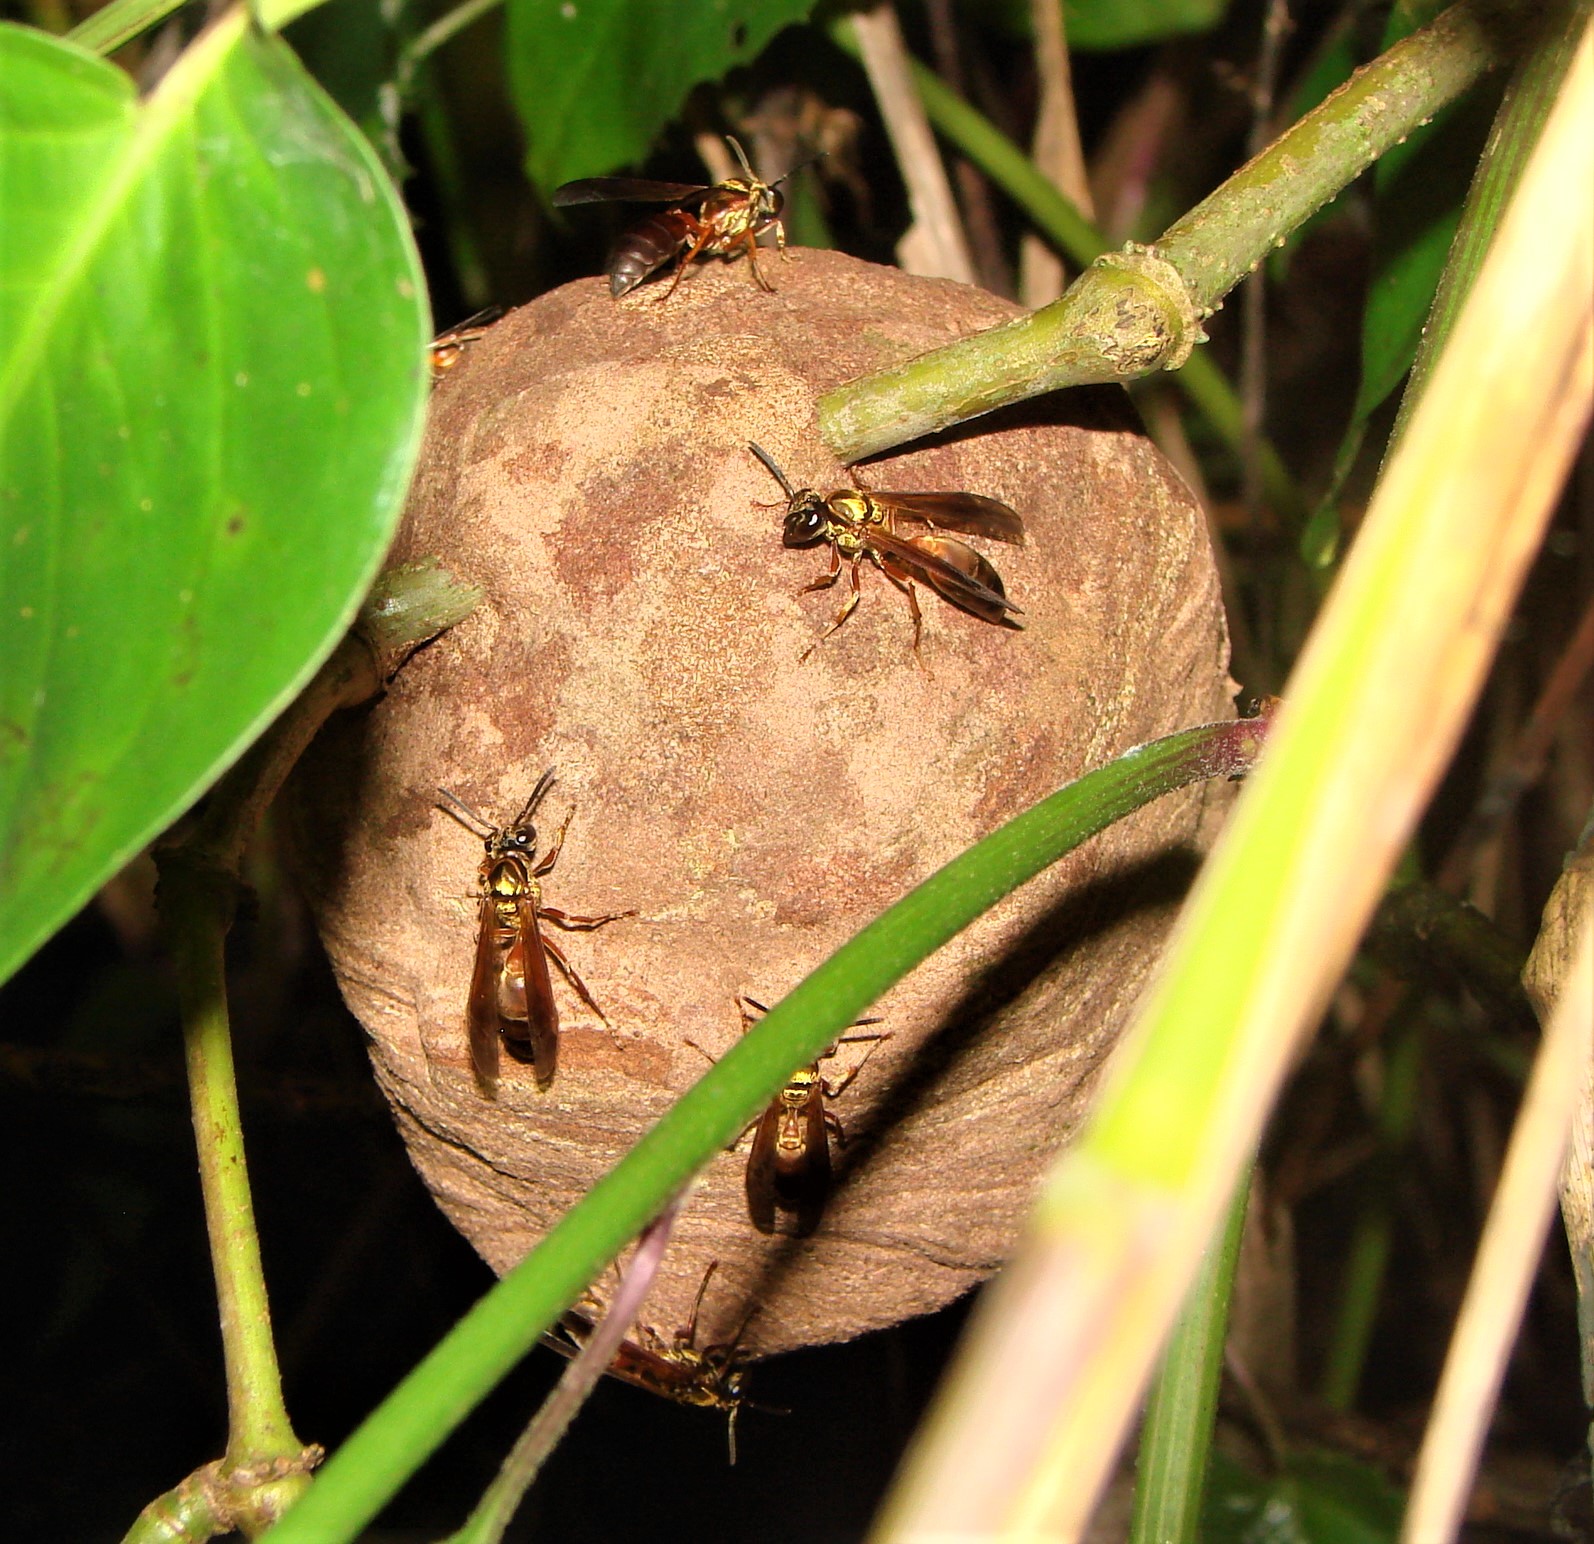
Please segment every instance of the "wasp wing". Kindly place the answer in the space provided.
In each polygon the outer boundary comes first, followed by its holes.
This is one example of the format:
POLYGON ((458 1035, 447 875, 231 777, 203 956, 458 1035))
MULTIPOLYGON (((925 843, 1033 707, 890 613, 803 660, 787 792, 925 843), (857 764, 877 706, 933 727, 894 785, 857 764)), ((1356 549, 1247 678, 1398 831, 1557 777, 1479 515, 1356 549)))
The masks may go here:
POLYGON ((596 177, 564 183, 551 194, 550 202, 557 207, 609 201, 679 203, 694 201, 712 191, 711 186, 622 177, 596 177))
POLYGON ((558 1037, 558 1016, 545 945, 540 929, 537 904, 530 894, 524 894, 516 898, 518 925, 516 938, 506 957, 501 978, 501 993, 505 1007, 524 1008, 524 1012, 505 1013, 501 1021, 504 1044, 518 1060, 532 1062, 538 1086, 546 1088, 553 1079, 557 1063, 558 1037))
POLYGON ((1018 626, 1009 615, 1021 610, 1006 598, 1002 582, 993 565, 967 545, 952 538, 928 534, 905 539, 874 531, 868 536, 887 572, 899 578, 923 580, 951 603, 989 622, 1018 626))
POLYGON ((878 505, 893 515, 944 529, 983 536, 1017 545, 1024 545, 1025 535, 1022 518, 1007 504, 990 497, 964 492, 893 493, 869 494, 878 505))
POLYGON ((467 1036, 472 1070, 479 1086, 488 1098, 495 1096, 500 1057, 500 984, 510 948, 498 925, 495 902, 491 896, 484 896, 481 904, 476 951, 467 1005, 467 1036))
POLYGON ((780 1101, 776 1099, 764 1112, 758 1122, 745 1173, 745 1190, 750 1219, 760 1232, 771 1234, 775 1231, 776 1205, 775 1150, 781 1115, 780 1101))

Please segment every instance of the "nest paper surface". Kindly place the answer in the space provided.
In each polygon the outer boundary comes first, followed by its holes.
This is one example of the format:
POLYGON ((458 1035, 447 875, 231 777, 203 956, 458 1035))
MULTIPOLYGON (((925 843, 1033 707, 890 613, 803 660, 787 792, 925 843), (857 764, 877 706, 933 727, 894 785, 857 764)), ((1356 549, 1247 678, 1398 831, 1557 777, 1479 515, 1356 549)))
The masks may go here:
MULTIPOLYGON (((850 474, 823 452, 812 407, 822 389, 1011 316, 1014 308, 979 291, 815 251, 765 263, 778 293, 758 292, 740 264, 698 266, 665 305, 655 284, 616 304, 599 278, 570 285, 516 311, 472 345, 441 385, 397 560, 432 554, 487 592, 478 613, 409 663, 381 703, 330 726, 296 779, 291 823, 326 943, 418 1169, 451 1219, 497 1270, 513 1265, 741 1031, 737 994, 774 1002, 858 929, 971 842, 1084 771, 1157 734, 1229 714, 1226 636, 1201 512, 1114 396, 1080 393, 995 417, 850 474), (506 822, 548 766, 559 776, 537 822, 548 837, 575 810, 545 901, 573 913, 639 912, 593 933, 553 933, 607 1015, 606 1028, 555 975, 562 1025, 559 1074, 547 1091, 507 1059, 495 1102, 485 1099, 468 1066, 463 1017, 477 930, 480 841, 436 806, 440 786, 506 822), (826 552, 781 547, 782 493, 745 446, 765 445, 798 487, 971 491, 1005 500, 1025 518, 1025 547, 969 539, 999 568, 1024 630, 995 627, 924 591, 920 662, 903 596, 870 570, 855 615, 801 663, 846 590, 801 591, 827 568, 826 552)), ((668 1337, 684 1320, 707 1262, 721 1265, 703 1309, 700 1342, 729 1338, 757 1300, 743 1343, 752 1355, 845 1337, 941 1306, 1000 1265, 1048 1159, 1079 1121, 1095 1074, 1125 1022, 1228 793, 1197 787, 1123 821, 988 914, 875 1006, 889 1035, 833 1108, 847 1135, 822 1225, 806 1239, 758 1232, 742 1189, 747 1145, 716 1158, 689 1200, 644 1318, 668 1337)), ((868 1047, 844 1047, 826 1072, 839 1080, 868 1047)))

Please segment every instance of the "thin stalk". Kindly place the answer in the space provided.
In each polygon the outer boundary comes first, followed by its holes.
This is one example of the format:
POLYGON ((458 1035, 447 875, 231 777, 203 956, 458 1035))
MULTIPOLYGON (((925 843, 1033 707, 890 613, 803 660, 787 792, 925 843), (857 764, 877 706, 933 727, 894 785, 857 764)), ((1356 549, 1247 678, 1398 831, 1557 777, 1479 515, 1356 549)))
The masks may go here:
POLYGON ((66 40, 102 56, 110 55, 181 8, 187 0, 110 0, 107 4, 66 33, 66 40))
POLYGON ((1005 405, 1070 385, 1131 378, 1184 365, 1203 336, 1201 321, 1268 252, 1389 148, 1509 55, 1510 41, 1503 19, 1532 9, 1495 0, 1460 0, 1433 22, 1372 62, 1148 247, 1132 244, 1099 260, 1057 301, 1042 310, 837 388, 819 400, 820 432, 837 456, 850 463, 1005 405))
POLYGON ((466 0, 462 4, 447 12, 414 37, 401 52, 399 63, 399 79, 401 86, 422 62, 464 30, 503 4, 505 0, 466 0))
POLYGON ((1453 1539, 1459 1530, 1488 1423, 1555 1208, 1558 1177, 1594 1047, 1594 914, 1585 916, 1582 943, 1548 1022, 1513 1131, 1423 1440, 1400 1537, 1403 1544, 1453 1539))
POLYGON ((1462 210, 1460 221, 1422 334, 1385 453, 1386 459, 1398 444, 1481 267, 1509 198, 1517 185, 1567 73, 1591 11, 1590 0, 1559 0, 1546 9, 1544 21, 1507 87, 1462 210))
POLYGON ((261 815, 309 740, 333 711, 371 697, 413 648, 468 614, 480 596, 431 561, 384 572, 359 614, 354 631, 341 642, 302 694, 214 788, 202 807, 174 828, 157 848, 159 918, 176 969, 203 1202, 216 1282, 228 1397, 229 1431, 225 1457, 202 1467, 144 1509, 127 1536, 127 1544, 213 1536, 241 1529, 254 1536, 275 1521, 302 1492, 322 1450, 298 1442, 285 1409, 247 1170, 226 999, 224 945, 234 912, 244 851, 261 815))
POLYGON ((1379 1153, 1374 1176, 1376 1190, 1359 1214, 1352 1235, 1322 1379, 1321 1396, 1331 1409, 1346 1411, 1354 1408, 1382 1296, 1393 1237, 1394 1211, 1391 1183, 1409 1139, 1417 1105, 1417 1078, 1422 1062, 1422 1035, 1413 1022, 1389 1039, 1378 1117, 1379 1153))
POLYGON ((1250 1190, 1248 1174, 1238 1187, 1218 1233, 1205 1252, 1153 1384, 1141 1432, 1130 1544, 1199 1544, 1202 1501, 1223 1366, 1227 1321, 1250 1190))
POLYGON ((642 1234, 607 1309, 515 1445, 467 1523, 443 1544, 499 1544, 525 1495, 545 1462, 617 1354, 639 1313, 661 1265, 680 1206, 678 1197, 642 1234))
POLYGON ((974 267, 960 216, 922 105, 913 88, 906 48, 891 0, 882 0, 866 9, 838 19, 837 26, 851 33, 854 54, 862 60, 907 191, 913 223, 897 249, 899 261, 907 271, 973 283, 974 267))
POLYGON ((308 1484, 308 1472, 321 1454, 296 1438, 285 1408, 247 1172, 225 992, 224 942, 234 908, 235 886, 198 868, 168 861, 162 867, 158 899, 163 931, 176 969, 201 1187, 217 1293, 228 1396, 229 1428, 227 1451, 216 1477, 228 1495, 229 1525, 255 1534, 286 1510, 308 1484))

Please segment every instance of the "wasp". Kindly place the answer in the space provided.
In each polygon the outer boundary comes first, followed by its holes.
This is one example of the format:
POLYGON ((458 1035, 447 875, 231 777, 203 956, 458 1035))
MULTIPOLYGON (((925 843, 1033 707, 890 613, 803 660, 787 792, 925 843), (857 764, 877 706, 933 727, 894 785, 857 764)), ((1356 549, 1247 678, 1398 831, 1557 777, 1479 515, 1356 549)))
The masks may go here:
MULTIPOLYGON (((804 1237, 816 1229, 831 1187, 830 1134, 843 1146, 846 1137, 839 1118, 826 1106, 850 1085, 885 1034, 845 1035, 814 1061, 796 1070, 758 1121, 744 1177, 750 1217, 761 1233, 776 1233, 777 1213, 791 1214, 790 1234, 804 1237), (833 1057, 841 1044, 873 1042, 870 1052, 850 1071, 834 1084, 823 1076, 820 1063, 833 1057)), ((745 1031, 755 1021, 747 1009, 766 1012, 764 1005, 749 996, 738 1001, 745 1031)), ((860 1028, 880 1022, 876 1017, 857 1020, 853 1027, 860 1028)))
POLYGON ((501 307, 490 306, 476 313, 457 326, 437 335, 429 345, 428 356, 430 372, 434 383, 439 380, 459 362, 468 346, 476 342, 486 334, 489 324, 497 319, 501 313, 501 307))
POLYGON ((782 535, 783 546, 795 549, 828 542, 832 553, 830 571, 803 588, 801 594, 835 586, 845 561, 850 563, 850 594, 828 627, 801 656, 802 660, 843 625, 859 603, 861 564, 869 560, 907 597, 914 630, 913 647, 918 654, 923 623, 913 581, 926 583, 950 603, 988 622, 1014 627, 1020 609, 1008 600, 996 568, 964 542, 931 532, 903 535, 896 529, 901 520, 1023 545, 1022 517, 1000 500, 966 492, 878 493, 850 487, 822 496, 813 489, 796 489, 763 447, 749 443, 749 449, 776 478, 788 500, 782 535))
MULTIPOLYGON (((730 1463, 736 1463, 736 1420, 742 1407, 765 1409, 748 1401, 745 1392, 746 1370, 737 1348, 747 1321, 731 1342, 697 1348, 696 1332, 701 1303, 719 1261, 710 1261, 699 1286, 687 1324, 668 1342, 647 1326, 639 1326, 640 1341, 624 1340, 605 1374, 681 1404, 727 1411, 730 1463)), ((561 1317, 556 1332, 543 1336, 544 1343, 566 1357, 576 1356, 592 1333, 595 1325, 586 1313, 572 1309, 561 1317)))
POLYGON ((477 947, 467 1006, 467 1032, 473 1073, 486 1096, 495 1095, 502 1043, 518 1061, 531 1061, 539 1087, 547 1088, 556 1071, 558 1042, 558 1016, 548 964, 550 956, 579 997, 607 1025, 607 1019, 580 976, 540 925, 545 920, 565 930, 591 930, 637 913, 633 910, 597 916, 576 916, 543 904, 541 880, 554 869, 574 811, 572 807, 546 855, 537 859, 537 833, 531 819, 555 779, 551 767, 540 778, 523 808, 509 825, 497 828, 448 790, 438 790, 449 803, 440 807, 484 839, 485 856, 480 869, 481 901, 477 947))
POLYGON ((746 176, 708 186, 621 177, 599 177, 568 182, 555 190, 550 201, 558 207, 597 202, 651 202, 671 205, 647 217, 623 235, 610 255, 607 269, 612 296, 618 300, 667 263, 679 258, 674 277, 663 298, 668 300, 694 258, 746 253, 755 282, 766 292, 774 293, 755 261, 758 236, 773 230, 778 247, 784 256, 785 232, 780 216, 785 200, 778 187, 792 172, 769 184, 758 179, 737 139, 727 137, 746 176))

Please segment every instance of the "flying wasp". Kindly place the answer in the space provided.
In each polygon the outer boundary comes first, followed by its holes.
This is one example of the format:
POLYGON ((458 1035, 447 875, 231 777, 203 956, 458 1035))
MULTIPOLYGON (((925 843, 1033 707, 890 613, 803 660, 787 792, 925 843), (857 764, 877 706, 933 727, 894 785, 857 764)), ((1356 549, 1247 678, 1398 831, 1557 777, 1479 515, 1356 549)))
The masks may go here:
POLYGON ((836 585, 844 561, 850 563, 850 594, 832 621, 800 658, 804 659, 845 623, 860 601, 860 566, 868 559, 907 597, 914 630, 913 651, 918 654, 923 623, 913 580, 926 583, 950 603, 988 622, 1017 628, 1018 607, 1008 600, 996 568, 964 542, 931 532, 902 535, 897 522, 907 521, 1023 545, 1024 531, 1021 516, 1000 500, 965 492, 899 493, 844 489, 822 496, 813 489, 796 489, 765 449, 750 442, 749 449, 777 479, 788 501, 782 532, 783 546, 802 549, 825 541, 831 548, 830 571, 803 588, 802 594, 836 585))
MULTIPOLYGON (((827 1106, 852 1083, 879 1042, 890 1037, 885 1033, 843 1036, 816 1060, 796 1070, 759 1119, 746 1169, 745 1188, 751 1221, 763 1233, 775 1233, 778 1212, 792 1216, 791 1235, 806 1236, 816 1229, 831 1187, 830 1134, 842 1145, 846 1139, 839 1119, 827 1106), (841 1044, 873 1042, 869 1054, 834 1084, 822 1074, 820 1063, 833 1057, 841 1044)), ((744 996, 738 1003, 745 1031, 754 1021, 747 1010, 768 1011, 758 1000, 744 996)), ((874 1017, 854 1021, 856 1029, 881 1022, 874 1017)))
POLYGON ((599 202, 649 202, 671 205, 650 215, 624 234, 612 251, 607 268, 612 296, 618 299, 633 290, 663 265, 679 258, 674 277, 663 298, 668 300, 694 258, 746 253, 755 282, 766 292, 774 292, 756 264, 757 238, 771 230, 784 256, 785 232, 780 216, 785 200, 778 187, 792 172, 768 184, 756 177, 738 140, 727 137, 746 176, 707 186, 622 177, 598 177, 568 182, 555 190, 550 201, 557 207, 599 202))
MULTIPOLYGON (((744 1391, 746 1371, 737 1349, 746 1321, 731 1342, 697 1348, 696 1329, 703 1297, 719 1262, 711 1260, 699 1286, 688 1323, 668 1342, 647 1326, 639 1326, 640 1341, 625 1340, 605 1374, 681 1404, 727 1411, 730 1463, 736 1463, 736 1420, 742 1407, 767 1408, 751 1404, 744 1391)), ((562 1316, 555 1331, 542 1336, 544 1343, 567 1358, 576 1356, 592 1333, 595 1325, 585 1312, 572 1309, 562 1316)))
POLYGON ((489 1098, 495 1095, 502 1043, 518 1061, 531 1061, 539 1087, 549 1086, 557 1065, 558 1015, 548 963, 550 956, 581 999, 606 1025, 608 1021, 578 973, 539 924, 545 920, 565 930, 591 930, 637 913, 633 910, 598 916, 575 916, 543 904, 541 881, 555 866, 574 810, 567 814, 549 851, 539 860, 536 854, 538 837, 531 818, 555 779, 552 767, 543 773, 522 810, 508 826, 496 827, 448 790, 438 790, 448 803, 439 807, 484 839, 485 856, 480 869, 481 901, 477 946, 467 1005, 467 1032, 472 1068, 479 1085, 489 1098))

